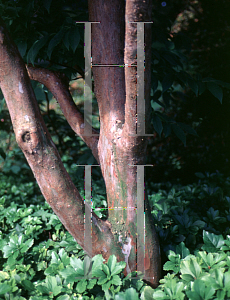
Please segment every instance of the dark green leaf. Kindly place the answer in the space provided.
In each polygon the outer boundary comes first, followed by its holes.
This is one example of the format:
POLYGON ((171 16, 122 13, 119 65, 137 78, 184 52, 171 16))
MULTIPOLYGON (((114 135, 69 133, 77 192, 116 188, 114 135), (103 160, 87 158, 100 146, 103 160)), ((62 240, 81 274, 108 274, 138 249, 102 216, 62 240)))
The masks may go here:
POLYGON ((20 53, 21 57, 24 57, 25 54, 27 49, 27 42, 24 40, 17 42, 17 46, 20 53))
POLYGON ((59 32, 50 40, 47 52, 47 54, 50 60, 50 58, 54 48, 60 43, 64 35, 66 30, 65 28, 61 28, 59 32))
POLYGON ((152 120, 154 128, 158 134, 160 137, 163 129, 163 127, 162 122, 158 115, 154 114, 153 113, 153 118, 152 120))
POLYGON ((35 42, 28 52, 27 57, 27 63, 32 62, 30 63, 34 64, 35 58, 36 58, 39 51, 47 42, 49 37, 49 35, 47 34, 45 35, 40 39, 35 42))
POLYGON ((163 126, 163 130, 166 138, 167 137, 171 134, 171 124, 166 122, 166 124, 165 122, 163 126))
POLYGON ((174 81, 174 76, 172 74, 169 74, 165 75, 165 76, 162 82, 162 91, 163 93, 171 87, 174 81))
POLYGON ((193 77, 187 76, 187 84, 195 94, 197 97, 198 95, 198 86, 197 82, 192 78, 193 77))
POLYGON ((203 230, 203 234, 204 246, 203 245, 202 249, 209 252, 214 252, 221 248, 225 243, 225 242, 222 235, 215 235, 214 233, 210 233, 207 231, 203 230))
POLYGON ((197 82, 198 86, 198 90, 200 96, 206 89, 206 84, 203 82, 199 81, 197 82))
POLYGON ((154 93, 157 89, 158 87, 158 79, 156 75, 155 76, 153 72, 153 75, 151 77, 152 83, 152 87, 154 93))
POLYGON ((50 12, 50 8, 52 1, 53 0, 43 0, 43 4, 46 9, 48 12, 49 13, 50 12))
POLYGON ((207 85, 208 90, 214 95, 212 96, 215 96, 220 102, 222 104, 223 93, 222 88, 215 83, 208 82, 207 85))
POLYGON ((26 279, 27 280, 22 280, 22 284, 24 288, 25 289, 29 291, 31 291, 35 290, 35 288, 34 284, 30 281, 26 279))
POLYGON ((44 294, 49 294, 49 291, 46 286, 41 285, 37 285, 36 288, 38 291, 44 294))
POLYGON ((6 155, 3 149, 1 147, 0 150, 0 155, 5 161, 6 155))
POLYGON ((71 31, 67 31, 64 36, 63 38, 63 42, 65 46, 67 49, 68 50, 69 50, 70 44, 69 38, 70 32, 71 31))
POLYGON ((205 178, 205 175, 203 173, 199 172, 195 173, 195 174, 198 178, 203 179, 205 178))
POLYGON ((76 49, 80 41, 80 36, 79 31, 77 26, 76 26, 72 28, 69 33, 69 41, 70 45, 74 52, 75 52, 76 49))
POLYGON ((183 130, 176 124, 172 124, 172 128, 177 137, 183 142, 184 146, 186 146, 186 136, 183 130))
POLYGON ((186 124, 179 122, 178 123, 178 124, 183 130, 184 131, 190 134, 198 136, 197 132, 190 126, 186 124))

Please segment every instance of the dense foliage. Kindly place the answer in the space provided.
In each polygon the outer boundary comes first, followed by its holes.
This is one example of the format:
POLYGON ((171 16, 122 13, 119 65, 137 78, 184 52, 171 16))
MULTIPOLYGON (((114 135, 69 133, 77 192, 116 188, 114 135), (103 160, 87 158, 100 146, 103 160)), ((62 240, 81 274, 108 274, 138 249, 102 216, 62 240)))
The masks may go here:
MULTIPOLYGON (((111 256, 107 263, 103 263, 103 259, 101 255, 94 256, 92 267, 82 249, 65 229, 38 191, 35 182, 26 182, 23 175, 19 176, 16 184, 14 176, 1 175, 0 186, 0 223, 1 227, 0 256, 0 299, 73 299, 154 299, 171 299, 225 299, 229 296, 230 236, 229 222, 230 218, 230 200, 228 196, 230 188, 230 178, 225 179, 220 173, 207 174, 197 173, 198 181, 190 185, 173 185, 169 182, 165 184, 151 184, 150 204, 162 247, 162 253, 165 258, 164 270, 165 276, 159 287, 155 291, 141 280, 142 275, 133 273, 134 278, 126 277, 121 273, 125 266, 125 262, 117 263, 115 257, 111 256)), ((100 195, 95 195, 94 200, 100 202, 100 195)))

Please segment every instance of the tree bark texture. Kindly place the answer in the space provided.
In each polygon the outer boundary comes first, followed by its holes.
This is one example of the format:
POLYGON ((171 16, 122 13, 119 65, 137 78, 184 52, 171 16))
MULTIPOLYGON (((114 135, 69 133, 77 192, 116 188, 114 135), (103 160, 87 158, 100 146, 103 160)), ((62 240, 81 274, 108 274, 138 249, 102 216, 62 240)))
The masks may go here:
MULTIPOLYGON (((0 19, 0 85, 9 110, 17 142, 24 154, 31 168, 45 198, 66 228, 89 255, 102 254, 106 261, 111 254, 115 254, 118 260, 125 260, 127 264, 125 274, 136 270, 136 255, 143 252, 137 249, 137 239, 144 243, 144 236, 137 235, 137 165, 143 165, 147 143, 146 137, 132 135, 136 133, 136 55, 134 55, 137 46, 136 23, 130 22, 138 22, 151 21, 151 1, 117 0, 110 1, 100 0, 89 0, 89 11, 90 21, 101 21, 92 25, 92 60, 94 65, 93 72, 95 87, 95 92, 98 103, 100 118, 100 138, 84 136, 82 128, 90 124, 84 124, 84 119, 74 103, 61 75, 52 71, 25 65, 14 43, 11 39, 2 21, 0 19), (78 191, 72 182, 62 163, 61 159, 42 118, 30 83, 30 79, 36 80, 44 84, 53 94, 59 103, 64 115, 72 128, 87 144, 100 165, 105 182, 108 205, 108 218, 104 222, 92 213, 92 251, 84 242, 84 202, 78 191), (113 65, 127 65, 122 67, 113 65)), ((158 240, 152 221, 147 198, 143 211, 145 210, 145 250, 143 259, 144 263, 145 279, 153 286, 157 286, 160 278, 160 256, 158 240)), ((150 58, 151 34, 148 26, 146 34, 145 102, 148 109, 150 101, 150 58)))

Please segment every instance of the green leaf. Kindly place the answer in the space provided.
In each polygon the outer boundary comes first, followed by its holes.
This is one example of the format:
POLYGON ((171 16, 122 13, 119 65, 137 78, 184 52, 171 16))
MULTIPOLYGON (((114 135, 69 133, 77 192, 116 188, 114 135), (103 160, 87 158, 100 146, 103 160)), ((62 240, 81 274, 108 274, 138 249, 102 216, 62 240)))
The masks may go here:
POLYGON ((118 275, 114 275, 111 280, 111 283, 115 285, 121 285, 122 283, 122 282, 119 276, 118 275))
POLYGON ((207 85, 208 90, 214 95, 212 96, 215 96, 220 102, 222 105, 223 93, 222 88, 215 83, 208 82, 207 85))
POLYGON ((68 31, 66 31, 65 35, 64 33, 63 42, 64 44, 67 49, 68 50, 69 50, 70 44, 69 37, 70 33, 69 29, 68 31))
POLYGON ((197 82, 198 86, 198 90, 200 96, 206 89, 206 84, 203 82, 199 81, 197 82))
POLYGON ((52 1, 53 0, 43 0, 43 6, 45 7, 49 14, 50 11, 50 8, 52 1))
MULTIPOLYGON (((224 274, 224 286, 225 288, 229 293, 230 289, 230 271, 226 272, 224 274)), ((230 296, 229 294, 228 296, 230 296)))
POLYGON ((104 260, 101 254, 97 255, 92 258, 93 263, 92 270, 92 275, 95 276, 94 273, 94 271, 100 269, 101 271, 102 265, 104 260))
POLYGON ((97 283, 100 285, 101 285, 105 284, 108 280, 107 275, 106 277, 106 273, 103 279, 103 277, 102 277, 99 279, 97 283))
POLYGON ((25 289, 29 291, 31 291, 35 290, 35 288, 34 284, 30 281, 26 279, 27 280, 22 280, 22 282, 21 282, 24 288, 25 289))
POLYGON ((84 275, 87 276, 90 272, 92 268, 92 262, 91 258, 87 255, 85 255, 84 260, 84 275))
POLYGON ((158 134, 160 137, 163 129, 162 121, 161 120, 157 114, 153 114, 153 118, 152 120, 154 128, 158 134))
POLYGON ((62 287, 57 285, 57 281, 55 277, 51 276, 47 276, 46 279, 46 284, 48 291, 53 293, 54 296, 56 296, 61 292, 62 288, 62 287))
POLYGON ((59 300, 69 300, 70 298, 71 297, 67 295, 64 295, 60 296, 56 299, 59 300))
POLYGON ((112 273, 115 267, 117 260, 115 255, 111 255, 108 260, 107 264, 109 268, 111 275, 114 275, 112 273))
POLYGON ((111 276, 118 274, 122 272, 126 265, 126 262, 122 261, 118 263, 116 263, 116 264, 113 268, 113 270, 111 274, 111 276))
POLYGON ((180 126, 181 129, 182 127, 182 130, 190 134, 198 136, 197 132, 190 126, 186 124, 180 122, 176 123, 180 126))
POLYGON ((17 44, 18 49, 20 53, 21 57, 24 57, 25 54, 27 49, 27 42, 24 40, 20 40, 22 41, 18 41, 17 44))
POLYGON ((96 283, 97 281, 97 279, 90 279, 88 282, 87 289, 92 289, 96 283))
POLYGON ((201 257, 208 272, 211 269, 220 268, 226 265, 226 260, 227 254, 223 253, 213 253, 215 254, 203 252, 199 251, 201 252, 198 252, 198 256, 201 257))
POLYGON ((3 148, 0 148, 0 155, 5 161, 6 155, 4 151, 3 148))
POLYGON ((47 287, 43 285, 38 285, 37 284, 36 289, 43 294, 49 294, 49 291, 47 287))
POLYGON ((174 132, 179 139, 183 142, 184 146, 186 146, 186 136, 183 130, 176 124, 173 124, 171 125, 174 132))
POLYGON ((173 271, 174 273, 178 273, 180 270, 180 264, 176 264, 175 262, 168 261, 164 264, 163 269, 166 271, 173 271))
POLYGON ((179 254, 181 259, 183 259, 190 254, 190 252, 188 248, 187 248, 183 242, 180 243, 180 244, 176 246, 176 254, 179 254))
POLYGON ((163 291, 159 290, 155 291, 153 294, 153 298, 151 299, 162 300, 171 299, 169 298, 168 297, 163 291))
POLYGON ((24 245, 21 249, 21 253, 27 252, 29 248, 31 248, 34 243, 34 240, 32 239, 27 240, 25 243, 24 241, 24 245))
POLYGON ((103 278, 101 279, 107 278, 106 274, 100 269, 95 270, 93 272, 93 276, 96 277, 103 278))
POLYGON ((203 179, 205 178, 205 175, 204 174, 200 172, 196 172, 195 174, 198 178, 203 179))
POLYGON ((192 77, 188 76, 187 77, 187 84, 195 94, 197 97, 198 95, 198 85, 194 79, 192 77))
POLYGON ((172 278, 167 281, 166 281, 164 290, 166 294, 166 295, 170 297, 169 299, 174 299, 183 300, 185 296, 186 295, 182 292, 184 288, 184 284, 181 282, 176 282, 178 281, 174 278, 172 278))
POLYGON ((152 87, 154 93, 157 89, 158 87, 158 80, 157 76, 154 75, 154 72, 153 75, 151 77, 152 83, 152 87))
POLYGON ((212 78, 206 77, 208 78, 203 78, 202 82, 211 82, 211 83, 213 82, 220 86, 224 87, 225 88, 230 89, 230 83, 224 82, 220 80, 217 80, 212 78))
POLYGON ((47 42, 49 38, 48 32, 46 35, 45 35, 34 43, 28 52, 27 57, 27 63, 31 62, 34 65, 35 60, 39 51, 47 42))
POLYGON ((54 35, 54 37, 50 40, 47 52, 47 54, 50 60, 50 58, 54 48, 60 43, 63 37, 66 30, 65 28, 61 28, 59 32, 58 33, 54 35))
POLYGON ((162 93, 163 93, 171 87, 174 81, 174 76, 171 74, 166 74, 162 82, 162 93))
POLYGON ((70 264, 74 269, 75 270, 79 269, 83 270, 83 261, 80 259, 75 257, 71 257, 70 260, 70 264))
POLYGON ((154 289, 153 289, 149 286, 144 286, 142 290, 141 291, 141 300, 152 300, 153 298, 154 289))
POLYGON ((202 249, 208 252, 215 252, 222 247, 225 243, 225 242, 222 235, 215 235, 214 233, 210 233, 207 231, 203 230, 203 234, 204 246, 203 245, 202 249))
POLYGON ((163 129, 166 139, 171 133, 171 124, 166 122, 165 124, 164 122, 163 129))
POLYGON ((69 33, 69 41, 70 45, 73 50, 74 53, 80 41, 80 36, 79 31, 77 26, 75 25, 76 26, 72 27, 69 33))
MULTIPOLYGON (((117 294, 116 294, 114 299, 117 300, 139 300, 138 294, 136 290, 132 287, 133 288, 128 288, 125 292, 121 292, 117 294)), ((142 298, 140 299, 151 300, 148 298, 142 298)))
POLYGON ((67 266, 65 269, 59 271, 59 274, 69 282, 67 283, 72 283, 76 281, 76 272, 71 266, 67 266))
POLYGON ((201 267, 198 263, 196 259, 197 258, 190 258, 189 260, 185 260, 181 262, 181 273, 182 275, 187 274, 192 276, 194 281, 195 278, 196 279, 198 279, 202 271, 201 267))
POLYGON ((0 286, 0 295, 3 295, 8 292, 11 291, 12 287, 6 283, 1 283, 0 286))
POLYGON ((104 271, 107 276, 110 276, 110 271, 107 265, 103 264, 102 267, 103 272, 104 271))
POLYGON ((82 281, 81 279, 80 283, 79 281, 76 287, 76 288, 79 293, 82 293, 86 291, 87 281, 83 279, 82 281))
POLYGON ((215 289, 211 286, 209 284, 208 288, 205 283, 201 280, 197 279, 198 280, 195 280, 193 285, 192 287, 192 291, 186 291, 187 296, 192 300, 206 300, 213 299, 213 295, 215 294, 215 289))

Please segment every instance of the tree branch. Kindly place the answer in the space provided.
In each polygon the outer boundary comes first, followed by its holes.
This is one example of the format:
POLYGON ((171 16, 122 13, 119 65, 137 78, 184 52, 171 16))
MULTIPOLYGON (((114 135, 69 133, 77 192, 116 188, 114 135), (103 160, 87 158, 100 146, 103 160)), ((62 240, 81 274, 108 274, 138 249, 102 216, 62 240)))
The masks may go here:
POLYGON ((7 104, 11 118, 17 142, 19 146, 22 150, 31 168, 44 197, 67 230, 84 249, 90 256, 101 253, 106 260, 117 249, 121 249, 116 245, 111 250, 111 244, 114 245, 114 238, 108 221, 103 221, 97 217, 96 213, 92 213, 92 249, 87 245, 84 244, 85 225, 84 224, 84 202, 79 192, 73 183, 63 164, 42 117, 31 85, 30 80, 23 61, 16 46, 10 37, 1 18, 0 19, 0 86, 7 104))
MULTIPOLYGON (((50 91, 58 102, 63 113, 66 119, 73 130, 76 134, 82 138, 82 139, 91 150, 94 156, 99 164, 98 152, 97 148, 99 136, 84 136, 84 130, 91 128, 91 126, 88 122, 84 124, 84 119, 82 113, 78 109, 72 98, 67 85, 64 80, 61 74, 53 71, 38 67, 34 67, 30 65, 26 66, 30 79, 40 82, 45 85, 50 91)), ((92 132, 94 134, 98 134, 98 131, 92 127, 92 132)))

